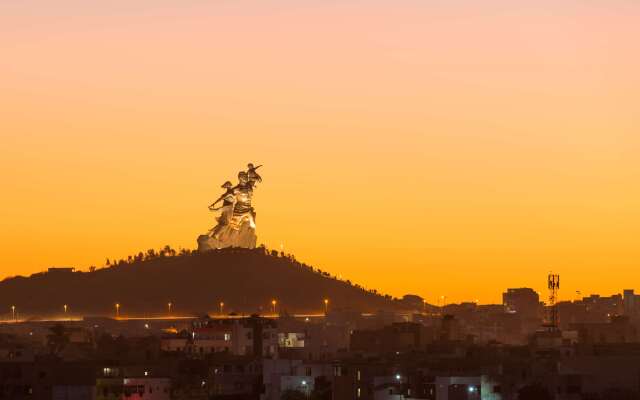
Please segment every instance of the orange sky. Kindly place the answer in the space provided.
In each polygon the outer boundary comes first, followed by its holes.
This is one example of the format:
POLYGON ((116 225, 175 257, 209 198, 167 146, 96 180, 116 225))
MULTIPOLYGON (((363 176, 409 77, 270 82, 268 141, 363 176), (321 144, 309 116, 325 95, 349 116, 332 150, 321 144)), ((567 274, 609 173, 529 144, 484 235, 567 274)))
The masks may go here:
POLYGON ((0 2, 0 204, 1 276, 32 273, 54 265, 87 266, 163 244, 194 248, 196 237, 214 224, 206 206, 220 194, 219 186, 250 161, 263 164, 264 182, 255 193, 259 241, 295 254, 300 260, 394 295, 416 293, 435 303, 442 294, 452 301, 478 300, 496 303, 506 287, 531 286, 542 292, 550 268, 562 275, 561 299, 575 298, 575 291, 609 294, 640 285, 640 185, 640 40, 640 3, 629 1, 485 1, 281 1, 113 0, 108 2, 24 0, 0 2))

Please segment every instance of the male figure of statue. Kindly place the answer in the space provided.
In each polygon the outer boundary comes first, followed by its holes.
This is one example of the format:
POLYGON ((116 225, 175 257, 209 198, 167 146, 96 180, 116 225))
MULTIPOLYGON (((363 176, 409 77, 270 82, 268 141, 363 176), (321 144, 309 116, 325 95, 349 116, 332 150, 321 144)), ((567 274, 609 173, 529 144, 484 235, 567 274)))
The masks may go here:
POLYGON ((244 219, 248 219, 250 223, 251 227, 255 227, 254 216, 254 210, 252 206, 253 185, 254 181, 249 180, 248 172, 242 171, 238 173, 239 184, 234 188, 235 204, 233 211, 233 217, 239 219, 239 226, 244 219))

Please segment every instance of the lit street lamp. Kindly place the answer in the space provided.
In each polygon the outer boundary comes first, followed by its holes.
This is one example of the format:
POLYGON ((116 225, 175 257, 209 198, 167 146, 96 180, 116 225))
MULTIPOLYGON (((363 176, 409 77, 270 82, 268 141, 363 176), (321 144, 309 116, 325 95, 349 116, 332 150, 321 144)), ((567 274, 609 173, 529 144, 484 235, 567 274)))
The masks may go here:
POLYGON ((11 306, 12 314, 12 320, 15 321, 16 319, 16 309, 15 305, 13 305, 11 306))
POLYGON ((224 307, 224 302, 220 302, 219 305, 219 311, 220 315, 223 315, 224 307))
POLYGON ((328 312, 328 309, 329 299, 324 299, 324 304, 325 312, 325 316, 328 312))
POLYGON ((67 304, 64 304, 63 307, 64 312, 64 316, 67 317, 67 314, 68 308, 67 304))
POLYGON ((273 314, 276 314, 276 308, 277 302, 275 299, 271 301, 272 309, 273 314))
POLYGON ((121 304, 117 303, 115 305, 116 314, 116 318, 119 318, 120 316, 120 305, 121 304))
POLYGON ((168 316, 171 316, 172 304, 172 302, 168 302, 167 304, 168 312, 168 316))

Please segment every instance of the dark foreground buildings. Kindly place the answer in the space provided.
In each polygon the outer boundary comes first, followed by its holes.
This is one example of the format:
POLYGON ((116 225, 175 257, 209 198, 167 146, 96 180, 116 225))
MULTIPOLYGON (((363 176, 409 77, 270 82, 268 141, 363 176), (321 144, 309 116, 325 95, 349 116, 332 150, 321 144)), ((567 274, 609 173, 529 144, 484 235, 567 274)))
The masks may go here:
POLYGON ((110 400, 219 399, 276 400, 283 399, 350 400, 354 399, 379 400, 423 399, 438 400, 609 400, 640 398, 640 336, 638 332, 640 304, 632 290, 611 297, 589 296, 577 301, 558 303, 559 329, 541 328, 546 308, 532 289, 507 289, 502 305, 454 304, 427 313, 420 299, 403 299, 410 306, 405 312, 363 315, 345 310, 331 310, 327 316, 281 316, 274 320, 257 316, 163 320, 117 320, 105 318, 86 318, 80 321, 7 323, 0 325, 0 399, 110 400))

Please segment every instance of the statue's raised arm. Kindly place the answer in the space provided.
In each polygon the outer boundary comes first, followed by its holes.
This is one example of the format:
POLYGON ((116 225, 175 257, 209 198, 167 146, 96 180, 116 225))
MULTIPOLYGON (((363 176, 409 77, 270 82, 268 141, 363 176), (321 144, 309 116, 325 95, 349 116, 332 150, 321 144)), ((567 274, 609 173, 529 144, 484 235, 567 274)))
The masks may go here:
POLYGON ((262 179, 261 176, 255 171, 263 165, 259 165, 255 167, 253 163, 249 163, 247 166, 248 167, 247 172, 248 180, 253 183, 258 182, 262 182, 262 179))

